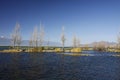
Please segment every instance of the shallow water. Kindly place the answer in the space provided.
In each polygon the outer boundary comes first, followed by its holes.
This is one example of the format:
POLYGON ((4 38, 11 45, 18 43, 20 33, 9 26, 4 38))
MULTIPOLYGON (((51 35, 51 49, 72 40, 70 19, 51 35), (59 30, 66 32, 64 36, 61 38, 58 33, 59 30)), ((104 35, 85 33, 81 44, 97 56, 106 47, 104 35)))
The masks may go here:
MULTIPOLYGON (((111 55, 116 55, 120 54, 120 53, 109 53, 103 52, 89 51, 85 51, 81 54, 92 54, 92 56, 76 56, 66 55, 58 53, 15 53, 17 54, 11 53, 0 53, 0 80, 120 80, 120 57, 116 57, 111 55)), ((70 53, 64 53, 67 54, 72 54, 70 53)))

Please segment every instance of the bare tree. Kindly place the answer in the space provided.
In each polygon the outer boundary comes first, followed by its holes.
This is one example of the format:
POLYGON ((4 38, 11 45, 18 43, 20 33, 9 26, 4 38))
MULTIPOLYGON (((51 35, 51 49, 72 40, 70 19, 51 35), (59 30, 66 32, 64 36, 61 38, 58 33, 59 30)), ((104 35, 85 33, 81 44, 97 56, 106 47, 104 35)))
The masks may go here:
POLYGON ((62 30, 61 39, 63 51, 64 51, 65 39, 66 41, 64 31, 64 27, 62 27, 62 30))
POLYGON ((80 40, 81 39, 77 38, 77 47, 80 47, 80 40))
POLYGON ((120 31, 117 37, 117 47, 120 48, 120 31))
POLYGON ((15 34, 13 32, 11 35, 11 43, 12 47, 15 47, 16 42, 15 38, 15 34))
POLYGON ((44 41, 44 29, 41 23, 40 24, 40 28, 39 41, 39 45, 42 46, 44 41))
POLYGON ((47 46, 49 46, 50 41, 48 37, 47 46))
POLYGON ((20 45, 22 41, 22 38, 20 32, 20 24, 18 23, 17 22, 14 30, 12 34, 11 35, 12 40, 11 38, 12 42, 13 47, 17 46, 21 46, 20 45))
POLYGON ((29 41, 29 46, 32 47, 33 47, 33 36, 32 36, 29 41))
POLYGON ((17 45, 20 46, 22 42, 22 38, 23 37, 19 36, 17 38, 17 45))
POLYGON ((75 35, 73 37, 73 47, 77 47, 77 39, 75 35))
POLYGON ((38 47, 38 30, 37 25, 34 29, 32 37, 33 39, 33 43, 34 47, 38 47))
POLYGON ((43 40, 44 36, 44 30, 42 25, 40 23, 40 31, 39 31, 38 30, 37 26, 35 27, 31 38, 29 42, 29 45, 36 47, 38 47, 38 43, 40 47, 41 45, 42 47, 43 42, 44 38, 43 40), (37 32, 40 32, 41 33, 39 33, 37 32))

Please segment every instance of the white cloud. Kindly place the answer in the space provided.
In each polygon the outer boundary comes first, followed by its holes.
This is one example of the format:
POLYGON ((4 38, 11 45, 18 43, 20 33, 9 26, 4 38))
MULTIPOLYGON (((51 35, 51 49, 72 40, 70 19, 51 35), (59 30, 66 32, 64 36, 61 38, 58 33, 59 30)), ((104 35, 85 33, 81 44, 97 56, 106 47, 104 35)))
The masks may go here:
POLYGON ((0 36, 0 38, 6 38, 4 36, 0 36))

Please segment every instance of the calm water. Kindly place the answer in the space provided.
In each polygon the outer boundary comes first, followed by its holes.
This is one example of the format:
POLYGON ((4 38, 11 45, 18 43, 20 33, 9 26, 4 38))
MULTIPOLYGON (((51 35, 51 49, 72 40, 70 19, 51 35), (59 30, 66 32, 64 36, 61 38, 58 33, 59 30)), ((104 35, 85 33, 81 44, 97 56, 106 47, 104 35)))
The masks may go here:
MULTIPOLYGON (((76 56, 66 55, 55 53, 33 53, 35 54, 29 53, 18 53, 14 54, 6 53, 0 53, 0 80, 120 80, 120 57, 111 56, 114 54, 120 54, 120 53, 109 53, 101 52, 89 51, 85 51, 81 54, 91 54, 91 56, 76 56)), ((65 53, 68 54, 70 53, 65 53)))

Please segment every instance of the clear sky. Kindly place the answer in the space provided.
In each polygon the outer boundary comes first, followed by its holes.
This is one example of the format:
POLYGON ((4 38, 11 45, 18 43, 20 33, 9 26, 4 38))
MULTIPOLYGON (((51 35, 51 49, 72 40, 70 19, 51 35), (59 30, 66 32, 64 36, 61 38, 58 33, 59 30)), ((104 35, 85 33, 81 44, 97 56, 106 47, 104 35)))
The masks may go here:
POLYGON ((112 41, 116 42, 118 33, 120 32, 120 0, 0 0, 0 35, 3 36, 10 37, 10 35, 14 28, 17 21, 21 26, 21 30, 23 39, 26 40, 30 39, 30 37, 32 33, 35 26, 40 26, 40 21, 44 26, 45 34, 45 38, 47 41, 48 37, 51 41, 60 42, 60 36, 62 31, 62 27, 63 25, 65 29, 65 33, 67 44, 71 44, 70 43, 72 40, 73 35, 75 35, 80 38, 82 44, 83 43, 90 43, 96 41, 102 41, 100 40, 107 41, 112 41))

